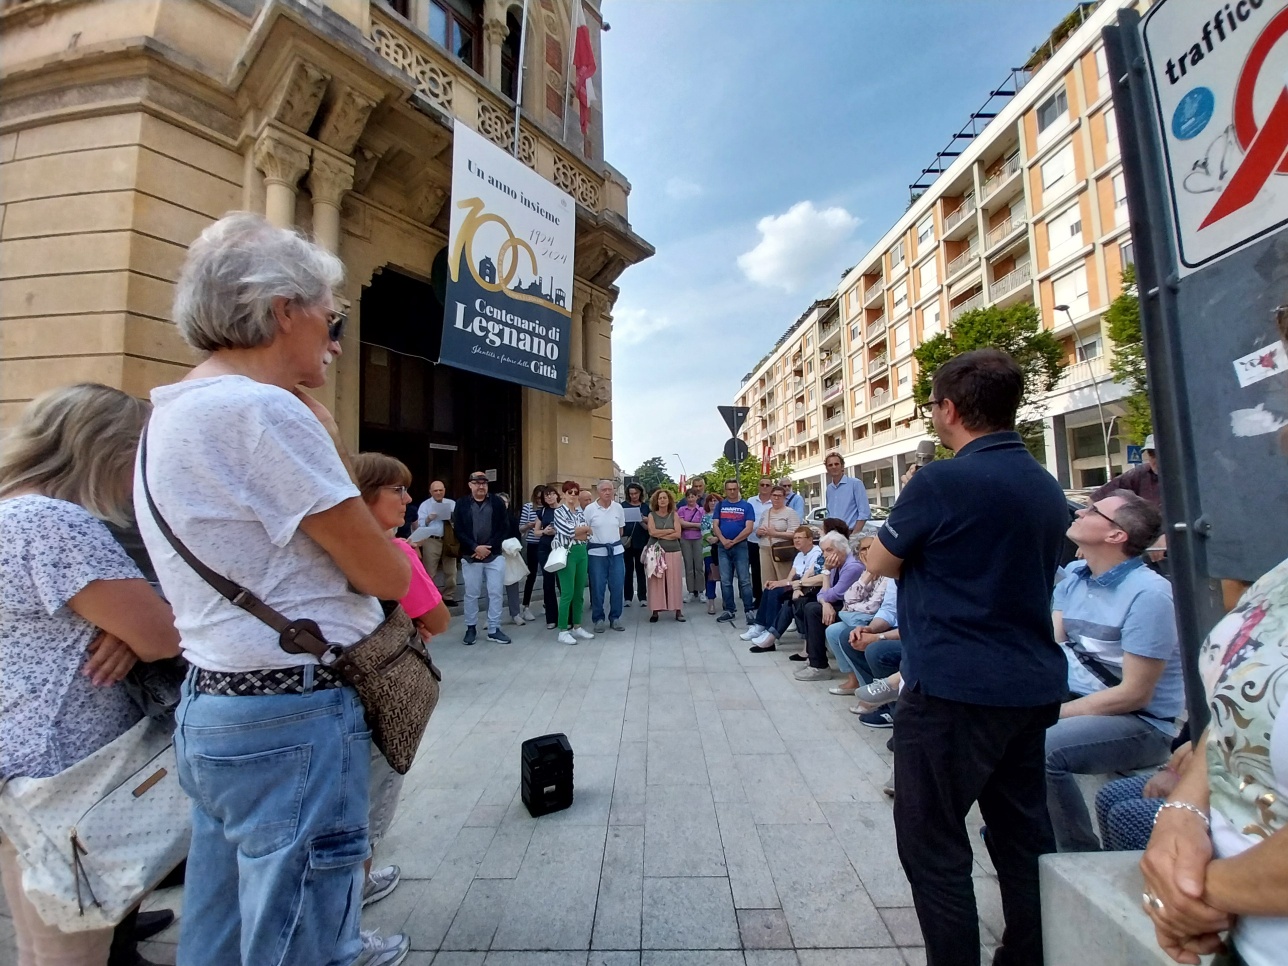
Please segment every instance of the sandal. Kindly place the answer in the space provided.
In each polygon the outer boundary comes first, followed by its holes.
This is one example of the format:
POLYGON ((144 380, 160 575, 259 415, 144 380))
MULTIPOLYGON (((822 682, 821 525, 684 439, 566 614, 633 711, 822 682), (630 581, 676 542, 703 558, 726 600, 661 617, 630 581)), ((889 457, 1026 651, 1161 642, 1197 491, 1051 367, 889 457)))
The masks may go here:
POLYGON ((675 613, 675 618, 677 622, 684 622, 687 620, 681 611, 677 610, 675 613))

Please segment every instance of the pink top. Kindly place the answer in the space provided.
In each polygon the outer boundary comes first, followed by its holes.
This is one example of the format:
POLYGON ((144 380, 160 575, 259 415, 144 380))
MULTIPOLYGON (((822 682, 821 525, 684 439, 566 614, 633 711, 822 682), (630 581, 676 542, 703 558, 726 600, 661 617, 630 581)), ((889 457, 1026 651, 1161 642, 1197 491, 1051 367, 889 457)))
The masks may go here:
POLYGON ((394 538, 393 543, 406 554, 411 564, 412 570, 411 582, 407 594, 399 601, 408 616, 414 619, 423 616, 436 608, 442 601, 441 595, 424 568, 418 552, 406 541, 400 538, 394 538))
MULTIPOLYGON (((679 508, 677 512, 681 519, 687 522, 694 523, 701 523, 704 513, 701 506, 695 506, 691 507, 686 504, 679 508)), ((682 529, 682 537, 685 539, 698 540, 701 536, 700 530, 690 529, 682 529)))

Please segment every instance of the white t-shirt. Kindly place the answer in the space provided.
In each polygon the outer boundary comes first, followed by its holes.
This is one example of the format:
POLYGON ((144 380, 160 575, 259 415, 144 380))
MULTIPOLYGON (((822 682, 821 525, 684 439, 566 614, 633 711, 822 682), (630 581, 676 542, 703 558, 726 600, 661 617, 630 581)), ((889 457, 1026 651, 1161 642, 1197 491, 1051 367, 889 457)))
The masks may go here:
POLYGON ((625 524, 625 511, 619 503, 613 502, 606 508, 596 501, 585 508, 583 512, 585 523, 591 527, 588 555, 599 556, 609 556, 609 548, 602 546, 597 547, 596 544, 615 544, 610 548, 613 555, 624 554, 624 548, 621 543, 621 531, 625 524))
MULTIPOLYGON (((148 482, 158 509, 178 538, 208 567, 246 588, 289 619, 315 619, 330 643, 353 645, 383 620, 379 602, 351 590, 343 573, 322 548, 298 528, 302 519, 359 495, 322 424, 291 392, 240 376, 220 376, 156 388, 151 395, 155 409, 148 428, 148 482)), ((200 669, 233 672, 317 663, 313 655, 283 652, 273 629, 223 598, 178 556, 155 525, 144 494, 141 473, 135 473, 135 502, 139 527, 166 596, 173 608, 185 658, 200 669)))
POLYGON ((418 512, 418 526, 427 530, 426 536, 442 537, 444 523, 450 521, 455 508, 456 501, 451 499, 437 500, 430 498, 421 503, 418 512), (436 516, 433 520, 427 519, 430 512, 436 516))
POLYGON ((748 538, 748 543, 759 545, 760 538, 755 531, 760 527, 763 517, 772 507, 772 500, 766 501, 762 501, 758 494, 747 501, 752 507, 754 512, 755 522, 752 532, 748 538))
POLYGON ((807 552, 798 552, 794 559, 792 571, 800 577, 810 576, 822 556, 822 552, 818 546, 814 546, 807 552))

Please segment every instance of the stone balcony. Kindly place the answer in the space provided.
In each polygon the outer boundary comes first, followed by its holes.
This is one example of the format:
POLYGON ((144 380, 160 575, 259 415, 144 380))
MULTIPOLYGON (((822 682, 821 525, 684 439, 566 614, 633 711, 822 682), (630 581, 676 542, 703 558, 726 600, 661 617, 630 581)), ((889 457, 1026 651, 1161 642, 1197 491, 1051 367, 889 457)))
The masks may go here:
MULTIPOLYGON (((484 80, 393 13, 374 3, 371 7, 371 41, 379 56, 412 78, 418 95, 449 117, 458 118, 503 149, 512 152, 514 141, 514 102, 491 88, 484 80)), ((610 169, 598 171, 550 132, 525 116, 520 122, 518 158, 565 191, 591 212, 611 211, 626 218, 627 184, 610 169)))

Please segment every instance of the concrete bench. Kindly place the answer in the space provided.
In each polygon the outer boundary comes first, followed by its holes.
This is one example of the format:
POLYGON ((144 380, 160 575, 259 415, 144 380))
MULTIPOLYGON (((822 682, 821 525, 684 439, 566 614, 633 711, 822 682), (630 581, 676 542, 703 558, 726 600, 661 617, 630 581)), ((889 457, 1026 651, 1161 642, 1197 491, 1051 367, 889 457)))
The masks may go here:
POLYGON ((1157 947, 1152 923, 1142 909, 1143 880, 1139 868, 1141 852, 1053 853, 1040 859, 1040 881, 1045 960, 1046 966, 1175 966, 1172 960, 1157 947))

